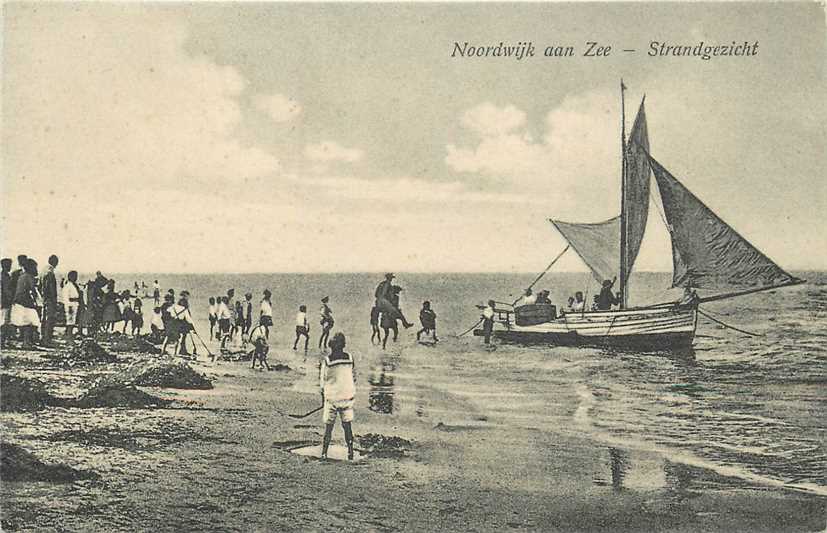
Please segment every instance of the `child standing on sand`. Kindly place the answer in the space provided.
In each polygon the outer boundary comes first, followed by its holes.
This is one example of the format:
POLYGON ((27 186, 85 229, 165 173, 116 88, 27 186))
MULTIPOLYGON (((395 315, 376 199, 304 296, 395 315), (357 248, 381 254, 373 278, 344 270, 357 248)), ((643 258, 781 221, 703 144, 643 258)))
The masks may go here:
POLYGON ((306 305, 300 305, 296 318, 296 336, 294 342, 293 350, 296 350, 298 342, 301 336, 305 336, 304 347, 305 354, 308 348, 309 334, 306 309, 306 305))
POLYGON ((353 357, 344 351, 346 340, 343 333, 337 332, 329 344, 332 352, 323 359, 320 368, 320 386, 323 402, 323 421, 325 425, 321 458, 326 459, 334 424, 337 416, 341 417, 341 422, 344 433, 348 451, 348 459, 353 460, 353 434, 351 424, 354 418, 353 404, 354 402, 356 377, 353 357))

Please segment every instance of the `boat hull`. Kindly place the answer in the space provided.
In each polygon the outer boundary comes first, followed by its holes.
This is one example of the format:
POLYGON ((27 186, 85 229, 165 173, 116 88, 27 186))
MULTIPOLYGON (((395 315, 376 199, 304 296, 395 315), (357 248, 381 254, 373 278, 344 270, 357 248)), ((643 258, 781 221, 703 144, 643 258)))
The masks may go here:
MULTIPOLYGON (((495 323, 491 334, 493 338, 513 343, 570 346, 582 346, 651 351, 670 350, 691 347, 697 323, 697 312, 695 308, 673 306, 629 309, 614 311, 597 311, 569 313, 550 321, 530 326, 518 326, 513 321, 513 313, 503 313, 495 323)), ((476 329, 473 335, 484 336, 483 330, 476 329)))

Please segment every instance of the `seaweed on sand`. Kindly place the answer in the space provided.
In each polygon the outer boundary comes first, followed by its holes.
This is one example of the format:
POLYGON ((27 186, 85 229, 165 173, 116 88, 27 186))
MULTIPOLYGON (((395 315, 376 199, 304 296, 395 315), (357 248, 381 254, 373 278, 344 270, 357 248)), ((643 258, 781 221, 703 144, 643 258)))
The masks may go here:
POLYGON ((100 384, 89 390, 78 399, 66 403, 71 407, 85 408, 114 407, 139 408, 156 408, 168 406, 172 401, 156 397, 137 389, 134 385, 114 383, 112 384, 100 384))
POLYGON ((33 411, 40 410, 50 405, 56 405, 60 403, 57 399, 47 392, 44 385, 39 381, 22 377, 4 374, 0 376, 0 411, 33 411))
POLYGON ((213 384, 205 375, 197 372, 188 363, 181 361, 166 360, 162 361, 136 363, 112 378, 112 382, 118 382, 131 384, 139 386, 204 390, 213 389, 213 384))
POLYGON ((90 338, 84 338, 80 343, 76 343, 66 350, 59 350, 55 352, 50 357, 57 360, 63 367, 71 367, 88 363, 113 363, 117 361, 117 356, 108 352, 94 340, 90 338))
POLYGON ((122 353, 123 352, 147 354, 161 354, 161 349, 148 340, 148 336, 127 337, 123 335, 112 339, 110 349, 114 352, 122 353))
POLYGON ((58 432, 39 438, 52 442, 72 442, 87 445, 114 448, 119 448, 131 451, 150 449, 160 446, 197 441, 201 442, 234 443, 208 434, 203 434, 181 425, 166 423, 155 429, 140 429, 121 427, 117 426, 73 429, 58 432))
POLYGON ((0 441, 0 475, 4 482, 23 481, 42 481, 56 483, 64 483, 84 479, 97 478, 95 472, 81 471, 62 464, 45 464, 29 452, 17 445, 0 441))
POLYGON ((407 456, 407 452, 411 450, 413 443, 406 439, 396 436, 387 436, 379 434, 369 433, 357 437, 362 453, 374 457, 399 458, 407 456))

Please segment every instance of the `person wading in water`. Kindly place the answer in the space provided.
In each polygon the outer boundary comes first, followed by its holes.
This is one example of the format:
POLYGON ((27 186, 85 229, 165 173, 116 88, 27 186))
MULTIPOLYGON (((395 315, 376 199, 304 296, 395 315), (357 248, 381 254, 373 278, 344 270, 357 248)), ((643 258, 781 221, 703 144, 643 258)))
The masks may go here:
POLYGON ((323 349, 326 345, 328 341, 330 331, 334 325, 334 321, 332 311, 328 304, 330 297, 326 296, 321 299, 322 306, 320 309, 320 324, 322 328, 319 341, 319 349, 323 349))
POLYGON ((378 284, 375 291, 376 305, 381 313, 386 314, 391 318, 401 320, 405 328, 409 328, 413 326, 405 317, 399 308, 393 305, 394 288, 392 281, 395 277, 393 273, 387 273, 384 280, 378 284))

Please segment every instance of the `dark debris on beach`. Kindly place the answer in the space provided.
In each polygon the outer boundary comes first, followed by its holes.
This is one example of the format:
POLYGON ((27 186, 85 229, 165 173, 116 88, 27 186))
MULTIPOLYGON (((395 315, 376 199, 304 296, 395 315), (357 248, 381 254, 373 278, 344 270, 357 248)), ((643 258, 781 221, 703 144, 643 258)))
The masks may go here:
POLYGON ((196 372, 187 362, 171 360, 161 360, 163 361, 139 362, 135 363, 120 373, 110 378, 110 383, 125 383, 138 386, 202 390, 213 389, 212 381, 204 374, 196 372))
POLYGON ((0 377, 0 410, 17 412, 24 411, 37 411, 51 405, 58 405, 60 401, 47 391, 43 383, 38 380, 3 374, 0 377))
POLYGON ((196 441, 236 444, 213 436, 197 432, 177 424, 165 424, 156 430, 131 428, 119 426, 74 429, 57 432, 46 436, 37 437, 41 440, 53 442, 71 442, 79 444, 111 448, 118 448, 130 451, 135 451, 153 449, 158 447, 196 441))
POLYGON ((408 453, 413 447, 413 443, 409 440, 396 436, 388 436, 372 433, 369 433, 356 437, 359 444, 360 450, 364 455, 381 458, 399 458, 406 457, 408 453))
POLYGON ((16 444, 0 441, 0 477, 6 482, 27 481, 31 482, 35 481, 57 483, 68 483, 83 479, 92 479, 98 477, 94 472, 78 470, 64 464, 48 464, 41 461, 31 453, 16 444))
POLYGON ((135 337, 130 337, 123 335, 112 338, 110 345, 110 350, 119 353, 131 353, 159 355, 162 351, 159 347, 152 343, 147 335, 142 335, 135 337))
POLYGON ((76 400, 68 401, 66 406, 82 408, 118 407, 127 408, 160 408, 168 406, 172 401, 151 395, 140 390, 133 385, 119 384, 102 384, 93 387, 76 400))
POLYGON ((46 356, 55 361, 61 366, 70 368, 78 365, 104 363, 114 363, 118 361, 117 356, 109 352, 94 340, 90 338, 84 338, 78 343, 73 343, 69 345, 64 349, 60 349, 46 356))

